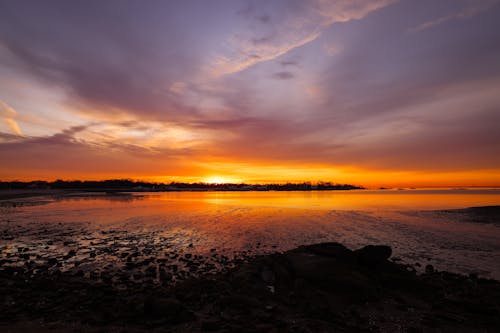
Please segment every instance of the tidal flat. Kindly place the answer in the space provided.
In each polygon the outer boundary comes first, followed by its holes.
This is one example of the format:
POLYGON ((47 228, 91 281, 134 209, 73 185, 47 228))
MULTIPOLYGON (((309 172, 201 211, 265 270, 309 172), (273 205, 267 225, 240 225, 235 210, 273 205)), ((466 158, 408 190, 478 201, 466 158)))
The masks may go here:
MULTIPOLYGON (((68 323, 73 323, 75 329, 85 331, 101 326, 112 327, 129 315, 138 331, 145 327, 194 331, 203 329, 230 330, 238 326, 238 315, 217 308, 200 310, 204 305, 220 300, 223 295, 244 299, 228 303, 235 308, 259 309, 265 317, 288 313, 287 322, 266 329, 291 330, 314 329, 315 315, 302 307, 283 308, 284 295, 275 296, 276 286, 265 279, 287 279, 286 287, 279 287, 284 293, 296 293, 302 279, 289 253, 311 251, 303 245, 336 242, 344 244, 351 267, 339 267, 352 294, 357 295, 355 285, 364 281, 365 287, 381 289, 376 302, 385 302, 390 292, 379 285, 386 273, 352 260, 349 249, 360 249, 368 245, 391 245, 390 256, 384 255, 382 266, 394 270, 407 286, 424 284, 428 290, 446 290, 456 283, 460 292, 453 297, 465 297, 466 293, 495 293, 500 275, 500 233, 497 203, 500 197, 497 191, 410 191, 366 191, 232 193, 134 193, 109 195, 86 193, 60 193, 43 196, 10 198, 1 201, 0 236, 0 272, 2 277, 3 319, 6 328, 14 327, 27 318, 29 323, 44 322, 29 329, 68 329, 68 323), (240 291, 263 283, 263 288, 249 301, 240 291), (294 315, 306 321, 295 326, 294 315), (482 286, 478 289, 462 289, 471 284, 482 286), (238 285, 237 279, 245 280, 250 285, 238 285), (82 327, 81 320, 92 323, 82 327), (229 313, 231 318, 225 318, 221 313, 229 313), (234 322, 225 328, 225 321, 234 322), (105 318, 115 318, 107 323, 105 318), (489 207, 465 209, 478 206, 489 207), (124 308, 118 304, 129 304, 124 308)), ((306 289, 311 308, 318 307, 333 296, 316 283, 313 276, 306 289), (323 295, 316 300, 312 295, 316 292, 323 295)), ((351 315, 340 316, 337 321, 351 323, 345 327, 369 329, 366 309, 361 311, 363 325, 359 326, 351 315)), ((327 329, 344 327, 323 318, 318 328, 327 329)), ((499 310, 497 304, 486 297, 488 314, 499 310)), ((311 265, 312 275, 324 275, 319 267, 305 260, 304 266, 311 265)), ((391 331, 391 319, 384 324, 380 321, 373 325, 385 331, 391 331)), ((423 313, 419 309, 413 327, 422 328, 423 313)), ((335 307, 325 310, 325 317, 344 303, 335 299, 335 307)), ((423 302, 430 306, 435 303, 412 299, 410 308, 423 302)), ((348 298, 344 311, 358 302, 348 298)), ((459 309, 464 321, 470 314, 459 309)), ((367 290, 365 295, 370 299, 372 291, 367 290)), ((327 255, 331 259, 336 253, 327 255)))

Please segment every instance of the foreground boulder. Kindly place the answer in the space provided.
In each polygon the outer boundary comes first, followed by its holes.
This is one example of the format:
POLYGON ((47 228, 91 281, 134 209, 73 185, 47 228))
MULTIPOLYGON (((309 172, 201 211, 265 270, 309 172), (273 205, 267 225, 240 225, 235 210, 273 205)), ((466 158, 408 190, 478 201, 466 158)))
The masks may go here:
POLYGON ((363 265, 374 268, 379 266, 387 262, 390 257, 392 253, 392 249, 388 246, 382 245, 373 246, 375 245, 369 245, 355 251, 357 257, 360 264, 363 265))
POLYGON ((369 246, 353 251, 337 243, 324 243, 300 247, 284 253, 256 257, 230 271, 194 280, 188 280, 173 286, 153 282, 130 286, 124 290, 117 290, 105 283, 91 283, 83 278, 62 274, 29 279, 22 270, 11 268, 0 271, 0 290, 4 300, 0 310, 0 330, 5 331, 19 331, 30 322, 38 329, 45 327, 59 328, 63 331, 113 331, 136 332, 150 331, 281 332, 496 332, 500 324, 500 282, 427 269, 427 274, 417 275, 410 267, 390 262, 391 248, 387 246, 369 246))

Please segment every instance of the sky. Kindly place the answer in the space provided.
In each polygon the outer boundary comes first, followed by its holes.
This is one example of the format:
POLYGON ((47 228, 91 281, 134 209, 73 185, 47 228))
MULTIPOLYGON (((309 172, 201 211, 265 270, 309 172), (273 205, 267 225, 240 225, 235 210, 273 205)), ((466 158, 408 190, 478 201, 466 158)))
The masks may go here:
POLYGON ((242 182, 330 181, 368 186, 500 186, 500 0, 331 0, 125 1, 0 0, 0 180, 31 180, 128 178, 147 181, 242 182))

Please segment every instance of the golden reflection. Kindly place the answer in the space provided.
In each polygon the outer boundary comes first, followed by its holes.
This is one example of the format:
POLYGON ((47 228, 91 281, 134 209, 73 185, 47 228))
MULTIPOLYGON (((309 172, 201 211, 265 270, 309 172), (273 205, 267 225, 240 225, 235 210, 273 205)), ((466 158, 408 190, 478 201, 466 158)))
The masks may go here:
MULTIPOLYGON (((148 213, 164 214, 174 212, 178 213, 216 209, 215 205, 222 205, 247 208, 285 208, 315 210, 434 210, 463 208, 477 206, 500 205, 500 189, 418 189, 416 190, 381 190, 317 191, 265 191, 261 192, 251 191, 241 191, 164 192, 142 193, 134 199, 135 195, 124 200, 106 200, 99 198, 84 200, 65 200, 51 204, 69 210, 92 209, 97 211, 102 209, 104 215, 109 215, 107 209, 114 209, 113 216, 119 213, 122 207, 124 214, 133 214, 135 210, 140 211, 148 206, 148 213)), ((218 182, 224 179, 212 179, 218 182)))

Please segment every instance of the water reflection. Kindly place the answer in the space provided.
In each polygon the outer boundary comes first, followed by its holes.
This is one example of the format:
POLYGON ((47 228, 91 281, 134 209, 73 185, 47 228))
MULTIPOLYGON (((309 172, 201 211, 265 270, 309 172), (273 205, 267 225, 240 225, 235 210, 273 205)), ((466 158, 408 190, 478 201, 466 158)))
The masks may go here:
POLYGON ((449 209, 500 204, 500 190, 494 189, 461 190, 457 189, 426 189, 422 190, 407 190, 403 191, 393 190, 361 190, 339 191, 291 191, 281 192, 277 191, 261 192, 186 192, 150 194, 151 199, 180 202, 178 201, 198 202, 225 205, 293 208, 349 210, 396 209, 449 209))
POLYGON ((431 210, 500 204, 500 192, 493 190, 462 191, 458 190, 424 191, 345 191, 311 192, 189 192, 145 193, 116 197, 105 196, 75 197, 52 201, 42 206, 28 206, 5 210, 0 218, 0 236, 3 244, 0 248, 0 259, 16 258, 22 266, 23 261, 56 256, 62 258, 63 269, 72 270, 86 268, 93 270, 107 267, 124 268, 131 253, 138 253, 137 258, 151 258, 170 260, 177 254, 202 255, 210 259, 215 248, 218 255, 232 257, 240 253, 255 254, 286 250, 299 245, 328 241, 338 241, 354 249, 369 244, 388 244, 393 247, 395 256, 408 263, 431 263, 439 269, 463 272, 474 272, 487 276, 500 278, 500 227, 496 224, 483 224, 471 223, 460 214, 450 214, 431 210), (76 256, 64 259, 71 250, 75 250, 76 256), (15 252, 19 248, 29 248, 26 252, 15 252))
POLYGON ((63 201, 92 201, 101 200, 113 202, 128 202, 140 200, 145 200, 146 196, 139 193, 123 193, 117 192, 119 193, 79 193, 68 195, 56 196, 54 200, 63 201))

